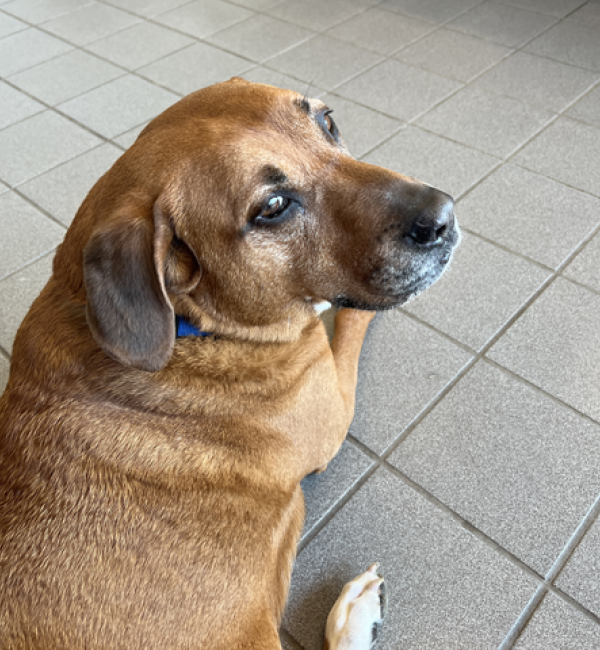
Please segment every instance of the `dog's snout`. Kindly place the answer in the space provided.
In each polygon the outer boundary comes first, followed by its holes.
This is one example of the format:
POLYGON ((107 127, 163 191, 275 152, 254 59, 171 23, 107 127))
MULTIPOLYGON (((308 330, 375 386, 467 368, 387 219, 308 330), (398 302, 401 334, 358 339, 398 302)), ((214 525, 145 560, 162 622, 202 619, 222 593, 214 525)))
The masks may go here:
POLYGON ((426 201, 419 207, 419 211, 411 226, 408 236, 415 242, 420 245, 431 245, 440 242, 451 227, 454 219, 453 212, 454 203, 452 197, 431 188, 426 201))

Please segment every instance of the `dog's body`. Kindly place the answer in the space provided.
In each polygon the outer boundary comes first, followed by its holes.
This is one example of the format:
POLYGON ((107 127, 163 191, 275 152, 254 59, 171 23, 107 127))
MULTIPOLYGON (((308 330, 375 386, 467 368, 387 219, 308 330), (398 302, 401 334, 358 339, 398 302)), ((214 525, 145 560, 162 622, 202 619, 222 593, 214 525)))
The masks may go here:
MULTIPOLYGON (((0 403, 0 648, 15 650, 223 648, 279 649, 278 631, 305 509, 299 481, 310 472, 322 470, 340 448, 353 414, 358 356, 372 312, 343 309, 336 315, 336 331, 331 347, 314 307, 321 300, 372 311, 397 306, 439 277, 458 238, 449 198, 427 186, 350 158, 324 106, 290 92, 234 80, 190 95, 150 124, 132 147, 92 189, 56 255, 53 276, 24 321, 15 340, 8 387, 0 403), (175 338, 174 314, 181 315, 210 335, 175 338)), ((332 622, 331 647, 363 647, 341 623, 332 622)), ((366 583, 378 587, 374 572, 366 583)))

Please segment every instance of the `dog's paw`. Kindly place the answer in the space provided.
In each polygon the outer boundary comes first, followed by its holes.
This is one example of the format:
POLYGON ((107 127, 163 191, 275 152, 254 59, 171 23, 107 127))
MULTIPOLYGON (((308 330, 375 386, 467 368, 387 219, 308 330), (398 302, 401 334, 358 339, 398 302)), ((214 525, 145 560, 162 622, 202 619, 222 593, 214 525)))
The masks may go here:
POLYGON ((387 609, 387 600, 385 583, 382 577, 377 574, 379 563, 370 566, 367 571, 345 585, 340 596, 334 605, 327 619, 325 642, 325 649, 332 650, 369 650, 373 648, 380 634, 381 628, 387 609))

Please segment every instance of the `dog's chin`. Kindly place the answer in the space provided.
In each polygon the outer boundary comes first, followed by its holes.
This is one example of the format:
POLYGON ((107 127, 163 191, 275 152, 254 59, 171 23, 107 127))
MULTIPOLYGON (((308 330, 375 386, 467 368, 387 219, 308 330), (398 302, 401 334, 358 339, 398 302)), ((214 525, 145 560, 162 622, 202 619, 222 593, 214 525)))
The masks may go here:
POLYGON ((370 292, 373 296, 366 299, 345 295, 339 295, 331 301, 334 306, 373 311, 384 311, 399 307, 418 296, 435 283, 442 275, 449 265, 453 250, 449 250, 437 260, 429 260, 417 269, 413 269, 409 272, 402 268, 398 269, 392 265, 380 269, 372 279, 370 292))

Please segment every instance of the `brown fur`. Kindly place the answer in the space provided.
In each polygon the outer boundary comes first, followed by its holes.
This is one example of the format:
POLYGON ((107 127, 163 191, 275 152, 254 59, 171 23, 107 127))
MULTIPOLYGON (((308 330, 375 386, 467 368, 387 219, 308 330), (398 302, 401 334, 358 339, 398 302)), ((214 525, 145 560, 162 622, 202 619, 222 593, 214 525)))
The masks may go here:
MULTIPOLYGON (((336 316, 336 334, 331 346, 311 304, 322 299, 377 309, 395 306, 423 287, 412 288, 423 264, 440 253, 401 244, 404 233, 423 210, 413 208, 432 188, 351 158, 340 140, 334 143, 301 107, 296 93, 235 80, 196 92, 157 118, 87 196, 56 255, 52 277, 26 317, 16 337, 8 386, 0 402, 0 648, 8 650, 223 648, 279 649, 278 632, 304 512, 300 479, 323 466, 337 453, 352 418, 359 351, 372 312, 343 309, 336 316), (264 195, 266 166, 286 173, 286 184, 302 199, 303 213, 278 227, 257 227, 251 219, 264 195), (215 337, 175 339, 173 320, 177 312, 215 337)), ((452 248, 452 226, 443 245, 452 248)))

